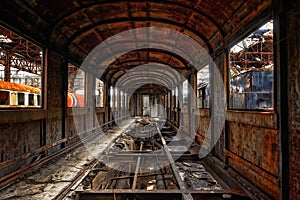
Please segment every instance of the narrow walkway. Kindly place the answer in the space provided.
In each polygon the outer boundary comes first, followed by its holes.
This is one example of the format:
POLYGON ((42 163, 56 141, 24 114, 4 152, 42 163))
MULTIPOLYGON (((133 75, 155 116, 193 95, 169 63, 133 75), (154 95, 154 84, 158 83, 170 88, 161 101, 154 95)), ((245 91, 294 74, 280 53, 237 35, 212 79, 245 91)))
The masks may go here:
MULTIPOLYGON (((70 184, 79 173, 94 159, 88 150, 84 146, 80 146, 80 147, 74 150, 57 160, 51 162, 44 165, 39 169, 13 185, 0 192, 0 200, 10 200, 14 199, 23 200, 48 200, 53 199, 70 184)), ((128 127, 133 120, 128 120, 119 125, 119 127, 114 127, 104 136, 106 136, 104 141, 100 134, 100 137, 94 139, 88 144, 90 149, 92 149, 94 153, 101 154, 106 147, 128 127)))

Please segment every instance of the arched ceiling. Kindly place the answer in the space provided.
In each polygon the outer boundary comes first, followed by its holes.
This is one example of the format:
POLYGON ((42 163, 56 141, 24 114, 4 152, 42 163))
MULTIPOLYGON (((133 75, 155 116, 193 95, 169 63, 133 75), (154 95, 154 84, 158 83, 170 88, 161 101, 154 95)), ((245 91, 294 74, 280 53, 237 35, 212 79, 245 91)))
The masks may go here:
MULTIPOLYGON (((141 41, 136 42, 139 35, 133 34, 133 39, 127 42, 119 43, 105 50, 109 52, 116 52, 116 48, 121 52, 112 60, 107 59, 105 65, 110 66, 104 69, 97 61, 88 69, 97 74, 103 74, 102 78, 115 82, 129 70, 140 65, 148 63, 158 63, 170 66, 177 70, 184 76, 191 74, 194 67, 185 56, 179 55, 174 51, 167 51, 163 45, 170 45, 174 39, 181 39, 177 36, 173 36, 168 40, 166 36, 170 36, 169 30, 185 35, 194 40, 211 55, 221 49, 232 40, 232 36, 244 26, 248 25, 253 19, 271 7, 272 0, 163 0, 159 1, 153 0, 142 1, 138 0, 66 0, 2 0, 0 7, 0 20, 1 24, 10 28, 33 39, 43 46, 48 47, 62 54, 79 65, 84 61, 97 45, 118 34, 129 30, 147 27, 156 27, 163 28, 165 33, 161 34, 162 38, 152 38, 152 42, 156 42, 163 47, 150 48, 141 46, 141 41), (131 45, 135 46, 136 51, 122 52, 131 45)), ((179 41, 182 46, 188 46, 184 41, 179 41)), ((180 48, 177 42, 174 48, 180 48)), ((150 40, 146 36, 145 41, 150 40)), ((102 52, 98 52, 100 58, 102 52)))
POLYGON ((129 93, 132 93, 139 88, 145 85, 160 85, 166 89, 171 90, 178 86, 178 84, 184 81, 185 79, 180 72, 171 67, 164 64, 156 63, 148 63, 141 65, 137 66, 129 70, 125 73, 117 75, 120 72, 117 72, 116 76, 119 79, 113 79, 113 83, 116 87, 129 93))
MULTIPOLYGON (((166 66, 170 66, 183 76, 185 77, 190 74, 190 70, 194 70, 192 65, 185 59, 178 55, 164 50, 158 49, 138 49, 140 50, 131 51, 122 55, 116 60, 112 63, 108 67, 103 74, 102 78, 107 80, 111 80, 111 84, 115 85, 116 81, 118 81, 120 77, 129 71, 139 66, 144 65, 151 63, 155 63, 156 65, 161 64, 162 70, 166 66)), ((149 66, 150 70, 154 69, 149 66)))

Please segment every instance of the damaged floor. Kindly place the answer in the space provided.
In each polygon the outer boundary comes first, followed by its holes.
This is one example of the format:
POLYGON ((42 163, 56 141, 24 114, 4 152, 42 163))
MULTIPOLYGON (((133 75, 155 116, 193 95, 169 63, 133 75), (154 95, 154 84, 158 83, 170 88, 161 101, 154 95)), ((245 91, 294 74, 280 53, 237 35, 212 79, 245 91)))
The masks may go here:
POLYGON ((128 199, 136 200, 141 199, 214 199, 248 199, 243 193, 232 193, 231 188, 222 181, 220 177, 214 173, 206 163, 198 158, 199 145, 190 139, 185 137, 183 133, 167 126, 164 122, 157 120, 141 119, 134 119, 125 122, 121 125, 110 130, 105 134, 99 136, 91 142, 80 147, 58 160, 50 162, 4 190, 0 194, 0 198, 5 200, 12 199, 30 200, 35 199, 78 199, 82 200, 89 199, 101 199, 105 200, 128 199))
MULTIPOLYGON (((86 146, 82 146, 71 152, 59 159, 42 166, 42 167, 25 177, 24 179, 20 180, 14 184, 0 192, 0 199, 5 200, 13 199, 24 200, 56 199, 61 193, 63 191, 79 176, 93 163, 94 159, 90 152, 84 147, 86 146)), ((102 136, 101 135, 96 138, 91 142, 89 147, 94 150, 94 152, 101 154, 110 142, 120 135, 128 125, 132 122, 127 120, 124 124, 114 128, 108 131, 105 135, 106 140, 101 140, 102 136)))

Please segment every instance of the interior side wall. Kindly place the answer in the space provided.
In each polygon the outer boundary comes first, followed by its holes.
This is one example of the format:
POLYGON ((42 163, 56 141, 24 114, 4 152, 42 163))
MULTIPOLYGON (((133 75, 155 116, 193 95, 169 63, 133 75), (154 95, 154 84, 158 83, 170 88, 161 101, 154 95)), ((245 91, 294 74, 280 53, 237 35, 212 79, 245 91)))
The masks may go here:
MULTIPOLYGON (((287 16, 287 34, 286 36, 288 49, 287 50, 288 55, 287 56, 288 60, 287 66, 280 66, 283 67, 288 67, 288 108, 288 112, 289 142, 289 159, 288 163, 290 163, 289 170, 289 185, 290 199, 300 199, 300 152, 300 88, 300 34, 299 30, 300 24, 299 20, 300 16, 300 2, 296 0, 289 1, 287 16)), ((281 134, 288 134, 286 131, 281 134)), ((285 41, 282 42, 285 44, 285 41)))
MULTIPOLYGON (((278 199, 280 194, 279 185, 279 142, 277 114, 276 113, 254 112, 227 110, 226 113, 224 131, 221 131, 220 135, 212 153, 221 159, 223 162, 243 176, 267 194, 275 199, 278 199)), ((200 144, 203 142, 206 132, 209 128, 212 130, 209 124, 213 116, 211 116, 214 110, 221 109, 223 105, 216 105, 212 103, 210 110, 200 109, 200 113, 199 124, 196 138, 200 144)), ((226 80, 227 80, 226 73, 227 66, 226 61, 227 56, 225 53, 215 57, 215 62, 220 72, 224 78, 224 82, 213 79, 214 95, 216 97, 216 92, 224 92, 222 91, 218 91, 220 84, 224 84, 225 89, 227 87, 226 80)), ((215 135, 217 130, 213 130, 215 135)), ((218 120, 215 116, 213 119, 218 120)), ((211 122, 214 123, 220 124, 217 122, 211 122)))
MULTIPOLYGON (((226 164, 234 169, 241 174, 256 186, 271 197, 275 199, 280 199, 279 180, 279 135, 276 108, 273 112, 238 111, 232 110, 227 110, 226 114, 225 145, 224 151, 226 164)), ((225 55, 217 59, 223 60, 228 55, 225 55)), ((227 69, 227 63, 224 63, 224 69, 227 69)), ((276 85, 276 80, 274 80, 274 84, 276 85)), ((227 74, 223 75, 227 77, 227 74)))
MULTIPOLYGON (((66 99, 68 79, 67 76, 67 69, 68 61, 60 55, 48 49, 45 53, 44 88, 44 108, 32 110, 28 109, 24 110, 13 110, 1 111, 0 120, 0 183, 5 180, 5 176, 29 164, 46 157, 74 144, 80 142, 80 139, 85 138, 96 132, 94 130, 97 126, 106 124, 106 128, 112 124, 108 122, 109 109, 102 108, 94 110, 94 104, 95 78, 92 74, 87 74, 86 85, 86 104, 85 108, 80 108, 74 109, 70 108, 66 109, 66 99)), ((112 119, 112 115, 110 112, 110 119, 112 119)))

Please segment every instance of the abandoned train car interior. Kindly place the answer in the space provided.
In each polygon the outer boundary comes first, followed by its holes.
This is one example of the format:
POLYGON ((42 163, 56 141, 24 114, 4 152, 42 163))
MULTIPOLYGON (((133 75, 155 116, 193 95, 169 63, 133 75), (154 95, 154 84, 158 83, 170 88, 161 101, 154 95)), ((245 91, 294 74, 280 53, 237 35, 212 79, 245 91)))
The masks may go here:
POLYGON ((293 200, 300 199, 300 103, 300 0, 144 0, 1 0, 0 5, 0 199, 38 200, 42 199, 113 200, 191 200, 214 199, 293 200))

